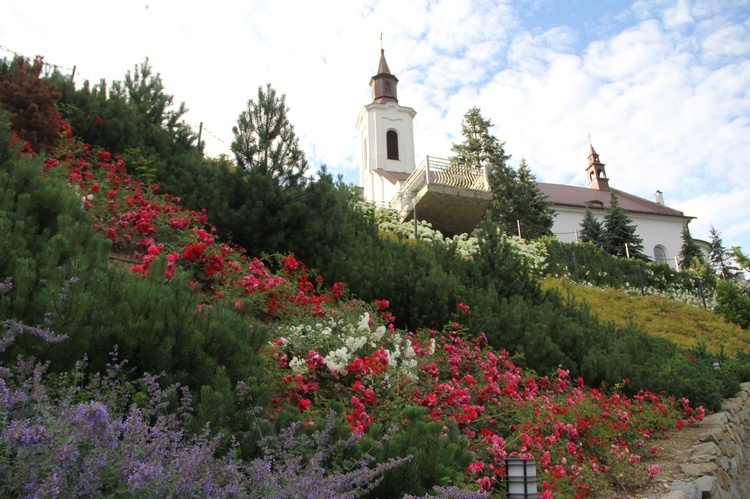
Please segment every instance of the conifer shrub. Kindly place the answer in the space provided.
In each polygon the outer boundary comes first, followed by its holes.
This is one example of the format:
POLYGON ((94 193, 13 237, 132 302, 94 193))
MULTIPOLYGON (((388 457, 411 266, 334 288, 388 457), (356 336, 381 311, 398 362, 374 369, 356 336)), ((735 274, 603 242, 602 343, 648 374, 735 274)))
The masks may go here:
POLYGON ((743 283, 726 280, 721 280, 717 285, 717 299, 716 312, 724 316, 727 320, 740 326, 745 330, 750 329, 750 285, 747 283, 743 283))

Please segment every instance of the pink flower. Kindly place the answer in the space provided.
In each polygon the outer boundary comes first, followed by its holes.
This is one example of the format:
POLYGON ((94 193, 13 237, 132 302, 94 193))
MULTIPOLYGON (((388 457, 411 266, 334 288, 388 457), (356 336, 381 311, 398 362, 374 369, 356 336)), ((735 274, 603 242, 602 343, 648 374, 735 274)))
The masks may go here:
POLYGON ((479 485, 481 490, 489 492, 492 488, 493 484, 491 478, 487 477, 483 477, 477 480, 477 484, 479 485))
POLYGON ((483 471, 485 467, 484 463, 480 461, 475 461, 469 465, 467 469, 469 473, 476 474, 477 474, 483 471))
POLYGON ((659 465, 654 465, 652 466, 647 468, 647 474, 650 479, 653 479, 659 473, 660 469, 659 465))

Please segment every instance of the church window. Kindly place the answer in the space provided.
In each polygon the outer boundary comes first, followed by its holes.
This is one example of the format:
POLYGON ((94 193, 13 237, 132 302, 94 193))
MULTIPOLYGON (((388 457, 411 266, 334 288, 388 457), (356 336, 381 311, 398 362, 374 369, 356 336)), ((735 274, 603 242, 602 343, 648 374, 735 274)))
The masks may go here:
POLYGON ((389 81, 385 81, 385 92, 389 94, 392 93, 391 86, 391 82, 389 81))
POLYGON ((654 247, 654 257, 656 262, 659 263, 665 263, 667 262, 667 258, 666 251, 664 247, 660 245, 658 245, 654 247))
POLYGON ((399 160, 398 136, 397 132, 393 130, 389 130, 386 135, 387 159, 392 160, 399 160))

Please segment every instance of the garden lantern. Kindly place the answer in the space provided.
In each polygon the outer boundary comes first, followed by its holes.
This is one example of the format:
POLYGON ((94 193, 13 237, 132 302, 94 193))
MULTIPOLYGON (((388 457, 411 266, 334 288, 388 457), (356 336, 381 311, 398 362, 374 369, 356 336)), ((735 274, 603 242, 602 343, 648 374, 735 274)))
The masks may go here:
POLYGON ((506 477, 507 487, 506 498, 511 499, 529 499, 538 497, 537 486, 536 459, 511 458, 505 460, 506 468, 506 477))

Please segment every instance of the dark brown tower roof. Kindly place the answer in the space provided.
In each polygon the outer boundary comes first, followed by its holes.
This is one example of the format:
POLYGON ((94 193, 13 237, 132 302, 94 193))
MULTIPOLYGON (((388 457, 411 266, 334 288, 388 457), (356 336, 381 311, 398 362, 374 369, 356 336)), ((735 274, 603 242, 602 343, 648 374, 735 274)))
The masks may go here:
POLYGON ((370 79, 370 83, 373 93, 373 102, 377 103, 398 102, 397 95, 397 86, 398 80, 389 70, 384 54, 384 50, 381 48, 381 55, 378 67, 378 73, 370 79))

